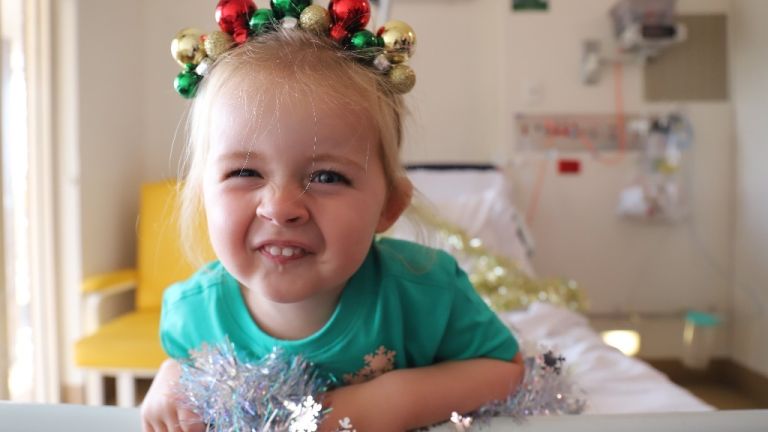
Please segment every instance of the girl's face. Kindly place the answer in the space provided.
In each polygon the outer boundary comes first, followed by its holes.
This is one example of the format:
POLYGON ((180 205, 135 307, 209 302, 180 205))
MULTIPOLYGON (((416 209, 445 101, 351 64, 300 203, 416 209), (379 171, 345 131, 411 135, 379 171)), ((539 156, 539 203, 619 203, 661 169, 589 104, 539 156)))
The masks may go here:
POLYGON ((210 150, 205 170, 203 192, 210 239, 217 256, 232 275, 260 298, 277 303, 292 303, 340 294, 346 282, 362 263, 369 249, 375 232, 388 228, 400 212, 392 213, 373 122, 360 113, 363 109, 329 103, 324 97, 313 100, 293 96, 282 100, 271 96, 257 102, 257 92, 250 92, 247 103, 236 97, 222 97, 214 104, 210 140, 210 150))

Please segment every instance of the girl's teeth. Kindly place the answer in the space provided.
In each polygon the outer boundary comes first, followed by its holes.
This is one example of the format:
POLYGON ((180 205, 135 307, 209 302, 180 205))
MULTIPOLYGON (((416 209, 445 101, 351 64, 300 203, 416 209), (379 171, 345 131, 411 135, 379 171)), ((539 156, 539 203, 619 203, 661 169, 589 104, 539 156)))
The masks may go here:
POLYGON ((268 253, 274 256, 280 256, 289 257, 297 255, 302 251, 298 248, 288 247, 282 248, 278 246, 268 246, 266 249, 268 253))

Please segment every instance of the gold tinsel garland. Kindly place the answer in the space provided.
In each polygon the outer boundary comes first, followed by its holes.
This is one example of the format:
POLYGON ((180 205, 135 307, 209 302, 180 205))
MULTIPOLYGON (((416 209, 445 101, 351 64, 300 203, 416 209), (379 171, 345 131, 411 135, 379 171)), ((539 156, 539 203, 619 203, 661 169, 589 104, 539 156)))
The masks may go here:
POLYGON ((551 278, 542 279, 531 277, 509 258, 495 254, 485 248, 481 239, 469 236, 464 230, 444 220, 421 204, 414 203, 410 210, 417 218, 419 222, 424 224, 437 235, 438 246, 446 250, 456 258, 467 273, 476 290, 493 309, 499 312, 523 308, 537 301, 541 301, 559 305, 578 311, 586 311, 587 303, 585 296, 576 281, 571 279, 551 278))

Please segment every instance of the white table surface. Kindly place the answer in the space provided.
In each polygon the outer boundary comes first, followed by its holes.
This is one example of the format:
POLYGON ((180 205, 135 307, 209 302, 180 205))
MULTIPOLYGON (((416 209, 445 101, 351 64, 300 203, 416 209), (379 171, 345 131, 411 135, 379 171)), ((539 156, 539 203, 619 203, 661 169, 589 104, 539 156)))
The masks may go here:
MULTIPOLYGON (((691 431, 704 432, 726 431, 743 432, 768 432, 768 410, 746 410, 744 411, 720 411, 689 413, 636 414, 608 415, 589 415, 558 417, 542 417, 532 418, 521 424, 503 418, 495 419, 489 428, 474 428, 471 430, 490 431, 511 431, 543 432, 557 431, 580 432, 660 432, 664 431, 675 432, 691 431)), ((94 407, 70 405, 20 404, 0 401, 0 432, 40 432, 63 431, 92 432, 141 432, 139 413, 138 408, 94 407)), ((454 432, 455 428, 451 425, 444 425, 434 429, 435 431, 454 432)))

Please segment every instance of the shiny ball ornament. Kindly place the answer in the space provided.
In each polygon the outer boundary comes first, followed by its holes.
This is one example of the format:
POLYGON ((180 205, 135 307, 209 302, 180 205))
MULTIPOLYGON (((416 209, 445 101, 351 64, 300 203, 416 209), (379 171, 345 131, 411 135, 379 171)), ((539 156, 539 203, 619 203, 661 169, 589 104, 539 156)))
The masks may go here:
POLYGON ((287 29, 294 29, 298 27, 298 19, 294 17, 290 16, 286 16, 280 20, 280 24, 282 28, 287 29))
POLYGON ((215 10, 215 19, 221 30, 232 35, 235 41, 239 44, 244 43, 248 37, 250 18, 257 9, 255 3, 251 0, 220 0, 215 10))
POLYGON ((230 49, 235 43, 234 39, 227 33, 220 31, 212 31, 205 39, 204 45, 207 56, 213 60, 215 60, 222 54, 230 49))
POLYGON ((271 31, 276 25, 275 15, 271 9, 259 9, 252 14, 249 24, 250 30, 256 35, 271 31))
POLYGON ((352 35, 348 41, 347 48, 355 52, 356 55, 369 60, 373 60, 377 54, 381 53, 381 47, 380 38, 368 30, 360 30, 352 35))
POLYGON ((381 72, 388 72, 392 66, 391 64, 384 54, 378 54, 374 59, 373 64, 375 68, 381 72))
POLYGON ((202 40, 204 34, 202 30, 194 28, 186 28, 179 31, 173 40, 171 46, 171 53, 174 59, 183 67, 189 64, 197 65, 207 55, 202 40))
POLYGON ((305 30, 316 34, 323 35, 327 34, 329 32, 331 21, 331 16, 327 9, 318 5, 308 5, 301 13, 299 19, 300 27, 305 30))
POLYGON ((331 0, 328 7, 332 22, 334 26, 339 25, 347 31, 351 33, 364 28, 368 23, 370 19, 370 5, 368 0, 331 0))
POLYGON ((402 64, 394 64, 387 75, 393 90, 399 94, 404 94, 409 92, 414 87, 416 80, 415 73, 409 66, 402 64))
POLYGON ((307 7, 312 4, 312 0, 271 0, 271 7, 277 19, 281 19, 284 17, 289 16, 299 18, 303 10, 307 7))
POLYGON ((337 43, 343 46, 345 46, 350 37, 349 31, 342 25, 337 23, 332 26, 330 30, 330 38, 337 43))
POLYGON ((212 59, 208 57, 205 57, 197 66, 194 70, 196 74, 202 76, 202 77, 206 76, 211 67, 213 63, 212 59))
POLYGON ((364 50, 369 49, 376 48, 380 46, 380 39, 376 35, 371 32, 367 30, 360 30, 352 35, 349 42, 350 47, 356 50, 364 50))
POLYGON ((179 94, 185 98, 189 99, 194 97, 202 77, 193 71, 191 70, 185 70, 178 74, 174 81, 174 87, 179 94))
POLYGON ((382 38, 385 51, 389 60, 393 63, 402 63, 408 60, 414 54, 416 43, 416 37, 414 31, 407 23, 401 21, 393 20, 387 22, 378 30, 377 35, 382 38))

